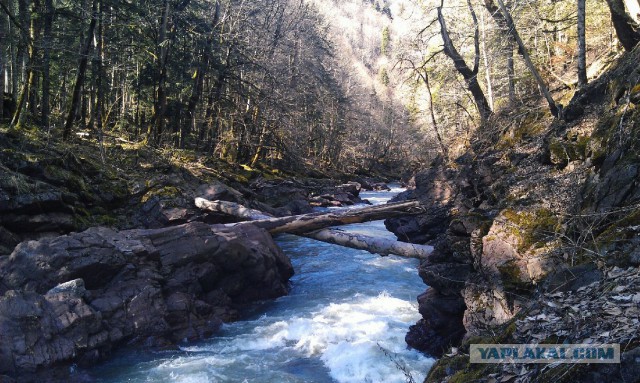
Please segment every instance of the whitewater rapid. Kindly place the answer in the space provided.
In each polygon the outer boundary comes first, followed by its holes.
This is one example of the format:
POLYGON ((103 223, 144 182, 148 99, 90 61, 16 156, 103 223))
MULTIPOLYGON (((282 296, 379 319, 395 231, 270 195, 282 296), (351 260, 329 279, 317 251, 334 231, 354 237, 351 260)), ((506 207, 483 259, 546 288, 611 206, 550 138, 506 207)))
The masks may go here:
MULTIPOLYGON (((258 303, 246 308, 243 321, 224 325, 220 333, 208 340, 181 346, 179 350, 161 351, 126 350, 118 353, 111 361, 90 371, 91 379, 98 382, 257 382, 338 382, 342 383, 422 381, 434 360, 406 347, 404 338, 409 326, 420 319, 415 297, 425 289, 416 272, 417 261, 393 256, 384 257, 290 235, 277 237, 277 242, 292 260, 296 274, 292 279, 290 294, 272 301, 258 303)), ((347 231, 394 238, 384 227, 382 221, 341 227, 347 231)), ((375 204, 383 203, 403 189, 395 187, 389 192, 365 192, 360 195, 375 204)))

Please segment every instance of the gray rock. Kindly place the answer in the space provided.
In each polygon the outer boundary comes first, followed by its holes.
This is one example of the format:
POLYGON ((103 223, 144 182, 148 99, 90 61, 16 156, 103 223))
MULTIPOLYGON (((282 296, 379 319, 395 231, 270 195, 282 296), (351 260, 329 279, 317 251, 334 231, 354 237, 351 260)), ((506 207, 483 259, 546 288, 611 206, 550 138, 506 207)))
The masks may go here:
POLYGON ((221 200, 233 202, 237 202, 241 203, 243 199, 243 194, 237 190, 220 182, 215 182, 213 183, 207 184, 199 186, 196 190, 196 196, 204 198, 210 200, 221 200))
POLYGON ((67 363, 92 363, 123 342, 143 343, 149 345, 164 345, 188 339, 196 339, 209 336, 225 321, 237 318, 237 312, 232 306, 238 303, 277 297, 287 293, 287 282, 294 272, 289 260, 275 244, 267 232, 250 225, 234 227, 212 226, 201 223, 190 223, 162 229, 117 231, 106 228, 93 228, 84 232, 19 244, 9 257, 0 257, 0 273, 3 277, 0 292, 0 374, 20 375, 67 363))
POLYGON ((80 278, 66 282, 62 283, 49 290, 45 295, 53 295, 61 293, 69 294, 78 297, 82 297, 87 293, 85 286, 84 281, 80 278))

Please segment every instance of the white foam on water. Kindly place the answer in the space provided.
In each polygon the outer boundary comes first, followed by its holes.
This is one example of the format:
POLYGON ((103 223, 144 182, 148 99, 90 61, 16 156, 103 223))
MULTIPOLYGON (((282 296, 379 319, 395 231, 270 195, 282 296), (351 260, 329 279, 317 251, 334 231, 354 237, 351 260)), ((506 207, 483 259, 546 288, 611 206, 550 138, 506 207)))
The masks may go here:
POLYGON ((422 381, 433 360, 413 350, 408 350, 404 342, 404 337, 409 325, 419 319, 417 308, 414 304, 383 293, 374 297, 354 296, 350 303, 333 303, 306 316, 292 318, 254 327, 253 331, 234 338, 221 348, 215 345, 183 348, 187 351, 216 351, 222 354, 240 354, 258 351, 269 353, 288 355, 292 352, 306 358, 319 358, 328 369, 331 377, 338 382, 407 382, 404 373, 398 366, 411 366, 411 373, 415 381, 422 381))

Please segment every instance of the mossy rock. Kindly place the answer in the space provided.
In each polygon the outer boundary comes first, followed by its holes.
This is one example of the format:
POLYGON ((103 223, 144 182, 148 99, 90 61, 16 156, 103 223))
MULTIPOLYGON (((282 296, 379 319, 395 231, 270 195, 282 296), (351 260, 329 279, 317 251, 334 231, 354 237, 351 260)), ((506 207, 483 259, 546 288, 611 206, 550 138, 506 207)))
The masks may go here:
POLYGON ((497 267, 500 274, 501 280, 503 284, 504 288, 510 291, 516 291, 527 290, 532 287, 528 281, 529 277, 525 275, 523 279, 523 277, 521 269, 515 262, 514 260, 507 262, 504 264, 497 267))
POLYGON ((504 133, 499 139, 497 146, 498 149, 508 149, 516 147, 519 144, 535 137, 539 137, 547 128, 547 122, 544 120, 546 116, 545 114, 535 113, 529 113, 518 123, 517 121, 515 126, 504 133))
POLYGON ((514 318, 501 325, 492 328, 486 332, 492 334, 487 336, 470 336, 461 344, 461 349, 468 351, 471 344, 498 344, 511 343, 513 334, 515 333, 516 327, 516 318, 514 318))
POLYGON ((563 166, 567 165, 570 162, 578 160, 585 160, 587 156, 587 150, 589 146, 590 137, 584 136, 577 136, 574 141, 571 141, 562 139, 551 139, 548 146, 550 155, 550 159, 553 164, 563 166))
POLYGON ((425 383, 438 383, 448 377, 447 383, 465 383, 479 381, 483 381, 490 374, 498 371, 497 365, 479 364, 471 364, 468 355, 458 355, 451 357, 445 357, 437 361, 432 367, 428 375, 425 379, 425 383))
POLYGON ((150 199, 155 196, 162 198, 173 198, 177 197, 182 194, 182 191, 178 188, 174 186, 165 186, 158 189, 153 189, 149 191, 142 197, 141 202, 144 203, 150 199))
POLYGON ((624 154, 618 161, 619 164, 630 164, 637 163, 640 159, 640 108, 636 107, 624 108, 626 107, 619 107, 616 112, 605 116, 601 119, 588 144, 588 152, 594 163, 597 164, 603 162, 606 157, 617 150, 621 150, 624 154))
POLYGON ((625 216, 619 220, 609 225, 596 239, 596 243, 600 245, 606 245, 616 241, 624 240, 630 238, 624 238, 620 236, 621 230, 630 226, 635 226, 640 225, 640 209, 635 209, 625 216))
POLYGON ((562 229, 562 220, 551 210, 544 208, 533 211, 517 212, 508 208, 501 213, 513 225, 509 226, 510 233, 518 239, 518 244, 517 249, 519 253, 523 253, 532 247, 541 247, 548 242, 550 237, 562 229))
POLYGON ((444 357, 440 359, 434 364, 430 370, 428 375, 425 380, 425 382, 439 382, 446 377, 464 369, 469 365, 469 356, 465 355, 458 355, 451 357, 444 357))
POLYGON ((71 191, 76 193, 89 191, 87 185, 83 177, 73 172, 58 166, 50 165, 45 167, 44 174, 46 179, 53 184, 66 187, 71 191))
MULTIPOLYGON (((640 239, 638 236, 638 226, 640 226, 640 209, 636 209, 620 219, 610 224, 595 240, 593 244, 594 250, 599 253, 602 258, 608 265, 624 267, 634 266, 638 266, 638 252, 640 248, 640 239)), ((583 258, 593 258, 593 252, 589 252, 585 251, 582 255, 583 258)))

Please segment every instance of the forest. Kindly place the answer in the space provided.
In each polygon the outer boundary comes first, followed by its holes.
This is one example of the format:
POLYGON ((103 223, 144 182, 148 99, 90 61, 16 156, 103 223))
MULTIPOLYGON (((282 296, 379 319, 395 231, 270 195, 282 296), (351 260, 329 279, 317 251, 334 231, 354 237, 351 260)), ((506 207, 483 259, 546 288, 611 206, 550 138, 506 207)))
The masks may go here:
POLYGON ((346 170, 351 172, 415 167, 440 153, 461 152, 473 129, 497 112, 523 105, 536 106, 540 98, 546 98, 553 115, 571 93, 599 74, 621 49, 631 49, 637 41, 638 6, 634 0, 588 1, 522 1, 445 2, 429 1, 197 1, 53 1, 3 0, 0 33, 0 84, 5 94, 0 114, 10 129, 37 129, 49 136, 69 140, 88 136, 100 142, 101 150, 107 150, 116 137, 148 146, 191 150, 231 162, 252 165, 263 162, 275 167, 296 166, 346 170))

